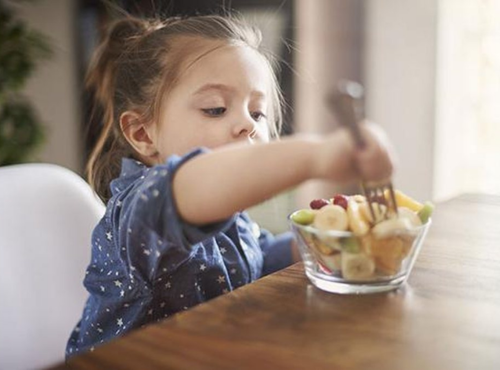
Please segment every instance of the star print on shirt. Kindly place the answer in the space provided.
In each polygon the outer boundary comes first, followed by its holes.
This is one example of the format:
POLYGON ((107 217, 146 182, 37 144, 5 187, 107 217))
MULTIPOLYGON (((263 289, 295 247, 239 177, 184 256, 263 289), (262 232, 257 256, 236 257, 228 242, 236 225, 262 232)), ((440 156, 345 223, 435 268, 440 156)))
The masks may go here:
POLYGON ((225 282, 225 277, 223 275, 219 275, 217 279, 217 281, 220 285, 221 284, 225 282))
POLYGON ((74 330, 67 347, 67 353, 83 352, 98 344, 162 318, 206 301, 256 279, 274 269, 273 265, 265 270, 267 253, 275 251, 272 236, 258 240, 252 236, 251 221, 244 211, 209 228, 199 228, 194 225, 185 225, 177 215, 171 189, 172 175, 182 162, 176 158, 150 170, 149 175, 144 165, 132 163, 130 158, 123 158, 124 170, 127 164, 136 166, 128 171, 129 175, 112 180, 121 190, 107 204, 107 212, 92 234, 92 262, 85 281, 95 299, 90 299, 83 316, 89 316, 81 320, 82 330, 74 330), (160 178, 160 170, 167 167, 173 169, 161 173, 168 178, 160 178), (160 221, 150 216, 161 214, 165 219, 160 221), (143 193, 150 199, 144 203, 140 197, 143 193), (186 248, 185 241, 197 248, 186 248), (242 240, 247 252, 243 253, 241 245, 242 240), (151 254, 143 254, 146 248, 151 254))

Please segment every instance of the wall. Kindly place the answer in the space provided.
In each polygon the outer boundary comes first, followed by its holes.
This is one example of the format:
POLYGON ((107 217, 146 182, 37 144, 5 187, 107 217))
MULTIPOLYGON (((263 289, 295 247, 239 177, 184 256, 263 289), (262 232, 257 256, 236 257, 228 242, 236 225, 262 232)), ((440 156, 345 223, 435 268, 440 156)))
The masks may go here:
MULTIPOLYGON (((311 132, 322 133, 332 132, 337 126, 335 117, 326 105, 326 97, 340 79, 351 79, 356 81, 363 82, 363 2, 359 0, 326 0, 306 1, 296 0, 297 35, 295 59, 294 64, 296 70, 295 83, 295 126, 297 131, 307 133, 311 132)), ((345 189, 330 183, 315 181, 310 181, 298 189, 296 199, 297 207, 306 207, 312 198, 323 197, 329 197, 345 189)))
MULTIPOLYGON (((295 93, 295 124, 299 132, 329 132, 335 128, 335 118, 325 106, 325 96, 339 78, 348 78, 364 82, 367 92, 367 116, 385 127, 399 154, 400 165, 395 177, 395 185, 419 199, 431 199, 434 144, 434 120, 437 2, 433 0, 410 1, 406 0, 324 0, 308 1, 296 0, 295 5, 296 22, 295 93)), ((74 42, 76 0, 39 0, 22 5, 20 14, 34 27, 52 38, 55 51, 53 59, 43 64, 29 82, 26 93, 33 101, 48 129, 47 141, 38 159, 44 162, 56 163, 80 172, 82 145, 79 117, 79 89, 77 78, 74 42)), ((284 216, 292 209, 306 205, 312 197, 329 196, 343 189, 320 182, 309 182, 294 193, 295 198, 288 193, 274 201, 260 214, 266 219, 281 221, 269 227, 277 231, 286 228, 284 216)))
MULTIPOLYGON (((366 90, 366 116, 381 125, 386 131, 398 154, 398 166, 393 180, 396 187, 419 199, 433 199, 433 175, 434 169, 436 76, 438 1, 432 0, 411 1, 405 0, 329 1, 298 1, 296 3, 297 25, 297 36, 295 100, 296 126, 299 132, 314 132, 325 133, 335 129, 335 119, 324 105, 325 97, 338 79, 347 78, 362 82, 366 90)), ((296 201, 298 206, 305 206, 311 198, 329 196, 336 191, 353 190, 315 181, 302 186, 297 192, 296 201)))
POLYGON ((24 2, 16 7, 19 16, 27 21, 31 27, 43 33, 50 38, 54 50, 54 54, 51 59, 42 62, 32 78, 28 82, 25 92, 26 96, 32 101, 38 113, 46 128, 46 141, 43 147, 36 157, 36 161, 58 164, 78 172, 81 171, 81 157, 83 140, 80 129, 79 94, 79 87, 77 82, 75 36, 75 18, 77 1, 73 0, 40 0, 31 2, 24 2))
POLYGON ((432 0, 371 0, 365 2, 365 14, 366 18, 365 31, 364 69, 366 93, 367 116, 383 126, 394 144, 399 156, 399 166, 394 178, 395 186, 418 199, 433 199, 434 146, 435 140, 436 56, 438 1, 432 0))

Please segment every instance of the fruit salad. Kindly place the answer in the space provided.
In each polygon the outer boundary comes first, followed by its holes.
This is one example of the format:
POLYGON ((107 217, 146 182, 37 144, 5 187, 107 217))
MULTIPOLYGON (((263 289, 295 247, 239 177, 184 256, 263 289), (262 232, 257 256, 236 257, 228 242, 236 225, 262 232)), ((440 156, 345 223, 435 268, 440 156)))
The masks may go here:
POLYGON ((397 207, 397 214, 378 204, 373 207, 376 212, 372 215, 366 198, 362 195, 348 195, 338 194, 330 199, 316 199, 310 202, 310 208, 296 211, 290 217, 297 235, 302 240, 304 260, 316 261, 318 270, 325 274, 355 281, 369 281, 397 275, 410 254, 423 226, 429 222, 434 208, 431 202, 427 202, 422 204, 397 189, 395 195, 397 207), (304 253, 309 256, 314 258, 305 258, 304 253))

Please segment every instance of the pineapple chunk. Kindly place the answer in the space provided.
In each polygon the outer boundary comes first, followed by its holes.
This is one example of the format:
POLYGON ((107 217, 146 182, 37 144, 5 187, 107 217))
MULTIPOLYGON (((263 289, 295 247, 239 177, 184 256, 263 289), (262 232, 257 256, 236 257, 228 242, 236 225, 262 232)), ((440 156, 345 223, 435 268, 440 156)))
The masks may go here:
MULTIPOLYGON (((423 204, 410 197, 399 190, 394 190, 396 202, 398 207, 405 207, 415 212, 419 212, 424 206, 423 204)), ((384 195, 388 200, 389 198, 389 194, 388 190, 387 190, 384 195)))

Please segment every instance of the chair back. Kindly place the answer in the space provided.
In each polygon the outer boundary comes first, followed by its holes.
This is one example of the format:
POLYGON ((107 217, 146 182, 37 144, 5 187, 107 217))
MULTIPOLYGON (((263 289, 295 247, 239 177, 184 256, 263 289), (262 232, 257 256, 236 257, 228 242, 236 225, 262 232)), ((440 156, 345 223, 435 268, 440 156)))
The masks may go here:
POLYGON ((105 207, 85 181, 70 170, 52 164, 23 164, 0 168, 0 369, 26 369, 46 367, 64 359, 65 346, 71 332, 81 315, 87 294, 82 284, 87 266, 90 260, 92 230, 104 213, 105 207))

